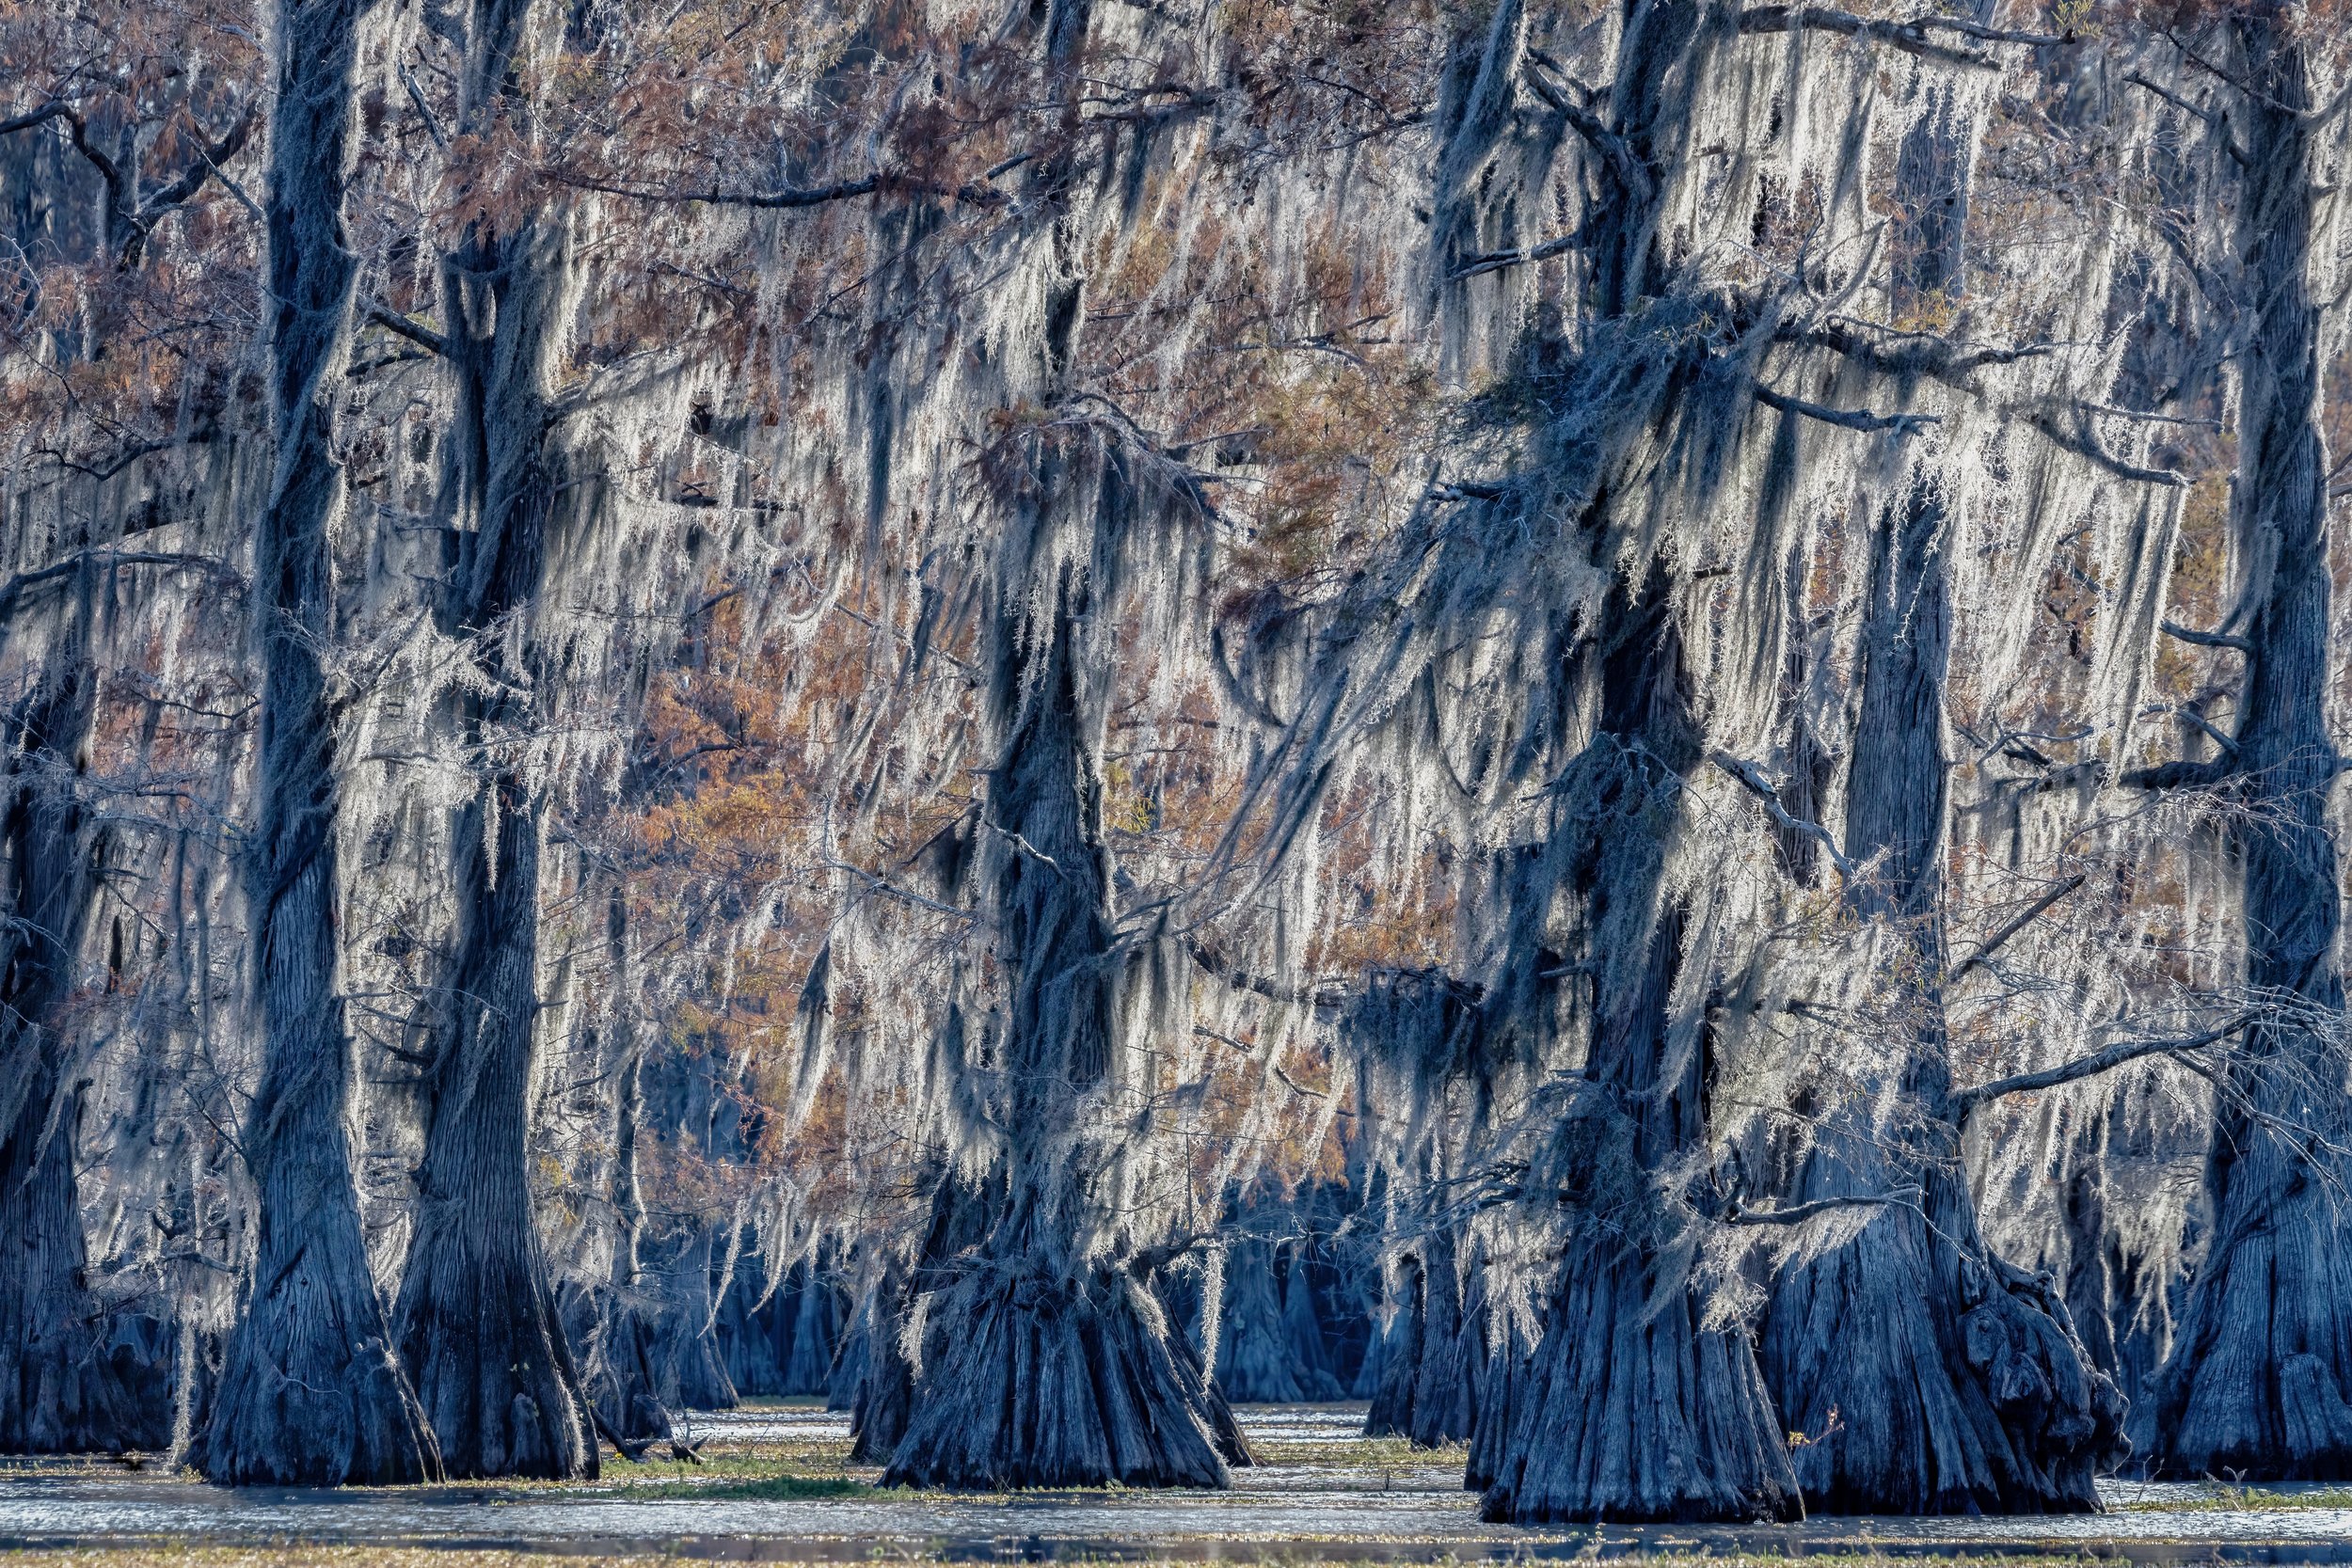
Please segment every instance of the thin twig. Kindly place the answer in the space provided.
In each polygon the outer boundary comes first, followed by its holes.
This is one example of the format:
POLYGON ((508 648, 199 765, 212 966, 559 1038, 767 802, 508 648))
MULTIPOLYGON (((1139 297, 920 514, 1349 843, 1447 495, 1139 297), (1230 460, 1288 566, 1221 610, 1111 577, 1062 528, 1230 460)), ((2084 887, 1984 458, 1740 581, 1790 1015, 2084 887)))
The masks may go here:
POLYGON ((1949 979, 1956 980, 1987 961, 1996 950, 2050 907, 2083 884, 2087 876, 2079 873, 2046 892, 2018 915, 1979 944, 1970 955, 1952 969, 1949 979))

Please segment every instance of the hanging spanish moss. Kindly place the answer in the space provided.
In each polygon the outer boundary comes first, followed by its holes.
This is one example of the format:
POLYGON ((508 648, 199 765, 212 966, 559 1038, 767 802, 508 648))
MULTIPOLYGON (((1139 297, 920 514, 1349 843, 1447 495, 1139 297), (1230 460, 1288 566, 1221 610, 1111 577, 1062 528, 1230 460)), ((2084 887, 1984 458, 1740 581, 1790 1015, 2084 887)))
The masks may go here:
POLYGON ((692 1455, 692 1412, 786 1396, 848 1412, 860 1472, 923 1488, 1227 1487, 1250 1458, 1234 1405, 1362 1400, 1364 1431, 1462 1459, 1487 1518, 1514 1524, 2097 1510, 2102 1474, 2343 1480, 2352 1463, 2352 1257, 2338 1241, 2347 1122, 2335 754, 2352 22, 2335 0, 1983 0, 1928 11, 1710 0, 1425 0, 1380 8, 988 0, 398 8, 291 0, 250 15, 97 4, 0 17, 0 1451, 164 1453, 227 1485, 596 1475, 604 1456, 692 1455))

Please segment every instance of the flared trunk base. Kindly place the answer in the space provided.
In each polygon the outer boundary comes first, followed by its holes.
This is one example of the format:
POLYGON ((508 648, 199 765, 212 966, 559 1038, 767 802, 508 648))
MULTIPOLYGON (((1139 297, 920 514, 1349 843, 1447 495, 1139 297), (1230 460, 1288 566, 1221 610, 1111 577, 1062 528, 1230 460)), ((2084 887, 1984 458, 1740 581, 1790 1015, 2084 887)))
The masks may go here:
MULTIPOLYGON (((46 1091, 30 1096, 15 1135, 0 1146, 0 1232, 9 1256, 0 1282, 0 1454, 45 1454, 160 1449, 168 1442, 168 1413, 163 1402, 142 1401, 133 1389, 144 1384, 118 1365, 103 1318, 82 1278, 87 1260, 68 1140, 60 1132, 42 1138, 46 1091)), ((69 1128, 79 1118, 71 1105, 59 1120, 69 1128)))
POLYGON ((1745 1338, 1701 1326, 1698 1302, 1689 1294, 1658 1308, 1650 1268, 1629 1257, 1609 1262, 1570 1258, 1517 1399, 1514 1418, 1482 1501, 1482 1516, 1491 1522, 1519 1524, 1746 1522, 1802 1518, 1803 1506, 1775 1415, 1745 1338))
POLYGON ((401 1295, 399 1315, 402 1348, 420 1402, 437 1433, 446 1475, 453 1480, 513 1477, 563 1480, 596 1477, 598 1465, 594 1430, 548 1285, 507 1248, 424 1247, 414 1252, 401 1295))
POLYGON ((1963 1260, 1956 1271, 1939 1260, 1919 1217, 1891 1208, 1876 1215, 1853 1240, 1793 1269, 1776 1284, 1763 1341, 1763 1366, 1780 1412, 1795 1433, 1791 1461, 1808 1506, 1827 1513, 1919 1515, 2096 1513, 2096 1466, 2113 1449, 2122 1412, 2110 1383, 2093 1370, 2054 1291, 1994 1259, 1963 1260))
POLYGON ((2151 1469, 2158 1476, 2176 1479, 2223 1477, 2245 1481, 2352 1481, 2352 1246, 2330 1199, 2307 1180, 2294 1195, 2258 1210, 2266 1218, 2226 1249, 2217 1248, 2208 1278, 2199 1281, 2175 1346, 2172 1365, 2159 1374, 2157 1446, 2151 1469))
POLYGON ((942 1352, 916 1382, 909 1425, 883 1477, 883 1484, 963 1489, 1126 1486, 1228 1488, 1228 1459, 1248 1462, 1229 1412, 1146 1291, 1122 1270, 1104 1269, 1062 1281, 1012 1271, 993 1271, 943 1291, 930 1307, 930 1323, 942 1352))
POLYGON ((294 1273, 313 1277, 285 1281, 254 1307, 230 1338, 210 1422, 189 1457, 194 1467, 215 1484, 309 1486, 407 1484, 442 1478, 434 1437, 384 1338, 372 1335, 357 1340, 341 1326, 345 1315, 318 1271, 299 1261, 294 1273))

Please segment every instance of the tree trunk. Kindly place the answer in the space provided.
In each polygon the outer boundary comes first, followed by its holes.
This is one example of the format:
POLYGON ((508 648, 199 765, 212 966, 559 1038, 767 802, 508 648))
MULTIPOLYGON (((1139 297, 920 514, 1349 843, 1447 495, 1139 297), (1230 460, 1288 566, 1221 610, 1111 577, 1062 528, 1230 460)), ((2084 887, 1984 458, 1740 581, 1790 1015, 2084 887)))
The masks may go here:
POLYGON ((1307 1243, 1295 1245, 1283 1288, 1281 1329, 1287 1353, 1300 1384, 1301 1398, 1311 1402, 1337 1402, 1343 1397, 1343 1387, 1332 1363, 1311 1278, 1307 1243))
POLYGON ((662 1303, 654 1331, 660 1355, 656 1391, 661 1402, 672 1410, 724 1410, 738 1407, 741 1402, 716 1331, 718 1294, 713 1286, 713 1263, 723 1227, 705 1225, 692 1227, 661 1275, 662 1303))
POLYGON ((435 1439, 396 1361, 364 1245, 353 1157, 352 1053, 338 992, 335 745, 321 656, 332 625, 328 527, 342 497, 331 427, 348 338, 358 260, 342 230, 342 203, 349 161, 354 56, 362 0, 279 0, 277 91, 273 99, 268 226, 276 460, 270 494, 257 526, 255 584, 263 679, 249 910, 265 1059, 244 1145, 258 1193, 257 1258, 246 1311, 228 1345, 211 1421, 191 1460, 215 1482, 330 1485, 422 1481, 440 1473, 435 1439))
POLYGON ((1235 1243, 1228 1253, 1215 1371, 1217 1386, 1230 1402, 1293 1403, 1338 1399, 1338 1386, 1324 1361, 1311 1305, 1303 1291, 1303 1267, 1295 1266, 1287 1293, 1278 1272, 1278 1253, 1272 1242, 1251 1239, 1235 1243))
MULTIPOLYGON (((562 210, 540 210, 501 231, 479 218, 443 271, 446 338, 457 386, 450 481, 461 531, 445 616, 450 631, 469 640, 483 680, 460 697, 460 736, 476 764, 479 786, 454 825, 457 936, 442 994, 427 1090, 425 1151, 398 1313, 402 1347, 453 1477, 595 1475, 596 1446, 535 1223, 529 1177, 530 1089, 538 1008, 538 879, 546 790, 525 755, 545 719, 532 623, 543 580, 555 482, 548 467, 548 376, 562 349, 562 298, 570 263, 570 219, 562 210)), ((481 135, 500 119, 528 116, 512 79, 531 10, 525 0, 475 0, 459 104, 462 130, 481 135)))
POLYGON ((1378 1330, 1378 1370, 1373 1380, 1364 1431, 1366 1436, 1401 1436, 1409 1433, 1424 1343, 1427 1310, 1426 1269, 1417 1253, 1400 1255, 1389 1272, 1391 1315, 1378 1330))
POLYGON ((1581 1093, 1560 1131, 1579 1214, 1607 1214, 1607 1225, 1581 1225, 1571 1234, 1483 1507, 1488 1520, 1517 1523, 1790 1518, 1802 1511, 1781 1429, 1745 1333, 1707 1325, 1693 1278, 1692 1216, 1667 1204, 1652 1182, 1704 1138, 1705 1044, 1677 1052, 1668 1041, 1668 1006, 1681 963, 1685 912, 1662 895, 1667 830, 1654 801, 1676 799, 1702 756, 1670 581, 1661 562, 1638 592, 1621 579, 1602 617, 1610 637, 1600 657, 1600 721, 1573 780, 1593 818, 1578 874, 1595 942, 1616 945, 1601 976, 1581 1093))
POLYGON ((1463 1289, 1454 1234, 1442 1228, 1420 1240, 1418 1254, 1405 1254, 1396 1266, 1398 1309, 1387 1331, 1380 1376, 1364 1429, 1367 1435, 1402 1435, 1419 1447, 1433 1448, 1468 1440, 1475 1428, 1486 1361, 1482 1307, 1463 1289))
POLYGON ((838 1339, 834 1288, 829 1269, 822 1266, 818 1252, 814 1251, 803 1260, 802 1286, 794 1301, 789 1359, 780 1367, 783 1394, 790 1395, 825 1394, 838 1339))
MULTIPOLYGON (((914 1409, 916 1365, 908 1344, 911 1316, 924 1292, 951 1288, 956 1275, 945 1266, 977 1249, 986 1236, 991 1215, 1002 1203, 1001 1171, 977 1184, 964 1182, 950 1165, 935 1173, 930 1224, 911 1278, 897 1257, 888 1257, 864 1308, 867 1370, 858 1393, 852 1419, 853 1463, 887 1464, 905 1435, 914 1409)), ((951 1006, 951 1029, 959 1015, 951 1006)))
POLYGON ((1878 1208, 1858 1236, 1776 1279, 1761 1349, 1768 1380, 1790 1430, 1804 1435, 1791 1456, 1809 1505, 1830 1513, 1998 1513, 2098 1511, 2094 1477, 2121 1425, 2121 1402, 2081 1346, 2058 1291, 1992 1255, 1980 1238, 1955 1137, 1933 1155, 1864 1156, 1856 1134, 1838 1156, 1816 1149, 1795 1192, 1806 1200, 1922 1180, 1924 1214, 1901 1204, 1878 1208))
MULTIPOLYGON (((1849 893, 1854 914, 1894 927, 1898 1028, 1910 1030, 1892 1087, 1908 1109, 1890 1133, 1869 1103, 1829 1108, 1787 1196, 1795 1203, 1922 1188, 1920 1206, 1878 1206, 1851 1241, 1783 1272, 1772 1283, 1761 1348, 1766 1379, 1797 1442, 1792 1459, 1808 1504, 1830 1512, 1901 1513, 2091 1512, 2099 1506, 2092 1477, 2121 1420, 2117 1401, 2050 1296, 1991 1254, 1980 1234, 1954 1127, 1942 1112, 1951 1087, 1941 974, 1946 962, 1943 873, 1949 834, 1944 705, 1952 616, 1946 558, 1948 509, 1940 481, 1921 471, 1883 512, 1875 535, 1847 799, 1846 855, 1872 871, 1849 893)), ((1932 109, 1906 136, 1898 160, 1897 313, 1949 309, 1961 288, 1972 130, 1965 110, 1932 109)))
POLYGON ((95 709, 97 673, 87 654, 90 604, 87 584, 62 643, 49 652, 49 677, 9 719, 0 782, 0 852, 5 854, 7 918, 0 922, 0 1453, 51 1453, 162 1447, 161 1412, 143 1408, 107 1354, 107 1325, 87 1284, 87 1240, 80 1212, 74 1157, 82 1095, 69 1075, 62 1015, 97 892, 102 840, 86 822, 76 793, 95 709))
POLYGON ((1772 1285, 1762 1345, 1766 1374, 1788 1427, 1804 1436, 1793 1457, 1808 1502, 1831 1512, 1907 1513, 2093 1512, 2099 1507, 2093 1477, 2120 1425, 2120 1401, 2090 1363, 2058 1299, 1992 1255, 1980 1234, 1954 1126, 1942 1112, 1952 1088, 1943 1018, 1942 871, 1947 825, 1943 701, 1950 610, 1943 557, 1945 501, 1931 481, 1920 480, 1891 508, 1881 531, 1864 641, 1860 698, 1848 792, 1847 856, 1876 868, 1850 899, 1859 916, 1894 923, 1900 950, 1898 1017, 1912 1022, 1898 1092, 1910 1110, 1889 1134, 1869 1104, 1831 1108, 1787 1196, 1792 1203, 1922 1188, 1920 1207, 1880 1205, 1850 1242, 1781 1273, 1772 1285))
MULTIPOLYGON (((1556 470, 1595 562, 1616 578, 1588 639, 1565 644, 1563 657, 1587 665, 1565 674, 1597 699, 1591 737, 1552 785, 1576 923, 1593 981, 1584 1065, 1554 1136, 1570 1230, 1544 1305, 1543 1327, 1499 1452, 1481 1452, 1486 1518, 1516 1523, 1784 1518, 1802 1512, 1781 1430, 1744 1331, 1708 1324, 1694 1273, 1696 1215, 1661 1188, 1658 1178, 1704 1147, 1709 1048, 1702 1031, 1670 1029, 1688 911, 1667 889, 1666 862, 1704 747, 1674 597, 1674 562, 1620 536, 1613 488, 1636 479, 1646 442, 1672 440, 1690 389, 1687 359, 1661 351, 1631 360, 1555 344, 1563 387, 1551 396, 1574 436, 1539 449, 1556 470), (1574 418, 1601 400, 1624 409, 1597 437, 1574 418)), ((1664 247, 1668 207, 1700 150, 1696 123, 1713 58, 1733 38, 1726 12, 1691 0, 1629 0, 1602 122, 1608 153, 1594 174, 1607 183, 1588 219, 1586 300, 1598 320, 1581 341, 1606 345, 1622 325, 1647 313, 1674 265, 1664 247)), ((1508 82, 1520 77, 1519 40, 1496 25, 1486 35, 1512 55, 1481 68, 1508 82)), ((1551 1033, 1551 1020, 1535 1016, 1526 1026, 1551 1033)))
POLYGON ((460 815, 461 922, 444 1028, 436 1054, 429 1120, 410 1246, 397 1310, 402 1351, 452 1477, 594 1475, 597 1465, 593 1428, 557 1307, 532 1206, 527 1143, 535 987, 539 832, 537 808, 509 769, 460 815), (492 830, 489 813, 507 818, 492 830))
POLYGON ((1432 1448, 1468 1440, 1475 1429, 1486 1361, 1483 1266, 1473 1261, 1467 1283, 1457 1262, 1459 1248, 1454 1232, 1441 1229, 1428 1239, 1429 1268, 1425 1275, 1422 1351, 1407 1433, 1416 1446, 1432 1448))
POLYGON ((2312 233, 2321 166, 2313 144, 2312 68, 2293 12, 2264 3, 2229 21, 2248 89, 2228 123, 2246 151, 2234 242, 2251 328, 2238 361, 2233 519, 2242 554, 2254 562, 2243 710, 2235 739, 2247 979, 2255 998, 2293 1009, 2257 1024, 2219 1108, 2206 1178, 2214 1223, 2158 1391, 2157 1470, 2175 1477, 2223 1474, 2265 1480, 2352 1480, 2352 1246, 2333 1181, 2316 1169, 2352 1131, 2342 1062, 2321 1037, 2341 1024, 2344 997, 2337 953, 2341 888, 2328 801, 2338 764, 2326 712, 2330 666, 2326 467, 2319 423, 2321 321, 2312 292, 2312 233))
MULTIPOLYGON (((1131 1129, 1111 1122, 1129 1070, 1116 1006, 1130 958, 1114 939, 1111 864, 1103 829, 1102 753, 1115 654, 1116 565, 1140 508, 1120 454, 1095 435, 1040 432, 1019 441, 982 629, 996 758, 981 809, 979 869, 1004 996, 1001 1030, 977 1047, 994 1058, 975 1065, 1003 1089, 985 1239, 938 1266, 952 1281, 928 1293, 926 1345, 907 1426, 884 1481, 955 1487, 1231 1484, 1226 1463, 1248 1461, 1228 1407, 1136 1268, 1146 1261, 1118 1196, 1131 1129)), ((1007 406, 1053 406, 1067 395, 1083 318, 1091 233, 1074 154, 1091 0, 1054 0, 1041 20, 1045 97, 1061 102, 1062 150, 1039 161, 1029 181, 1015 299, 1036 302, 1036 317, 1020 322, 1004 372, 1007 406)))
POLYGON ((908 1292, 903 1275, 895 1263, 887 1267, 861 1307, 861 1320, 853 1334, 863 1344, 864 1369, 854 1392, 851 1417, 852 1464, 886 1464, 905 1433, 913 1404, 914 1368, 903 1346, 908 1292))
POLYGON ((665 1438, 672 1433, 672 1417, 659 1397, 660 1347, 658 1321, 628 1295, 614 1288, 599 1289, 566 1282, 558 1297, 571 1342, 578 1346, 580 1383, 592 1424, 611 1437, 631 1444, 665 1438))
POLYGON ((1521 1331, 1518 1320, 1513 1315, 1506 1326, 1503 1341, 1487 1358, 1485 1379, 1478 1397, 1478 1420, 1471 1435, 1464 1482, 1470 1489, 1484 1493, 1496 1481, 1521 1404, 1533 1352, 1521 1331))
POLYGON ((828 1412, 855 1412, 859 1402, 859 1391, 873 1366, 873 1349, 864 1299, 852 1295, 842 1327, 838 1347, 823 1389, 828 1412))
POLYGON ((577 1348, 580 1391, 595 1419, 624 1442, 635 1443, 669 1436, 672 1418, 659 1398, 658 1318, 643 1277, 642 1252, 644 1212, 638 1169, 638 1140, 644 1109, 642 1041, 635 1023, 635 990, 626 896, 616 886, 608 902, 607 936, 614 995, 612 1056, 615 1085, 615 1137, 611 1184, 615 1230, 610 1276, 601 1283, 566 1282, 559 1298, 570 1340, 577 1348))
MULTIPOLYGON (((1093 594, 1095 565, 1065 556, 1047 575, 1041 604, 1020 590, 1031 573, 1012 572, 996 623, 994 705, 1006 736, 985 812, 998 855, 982 857, 997 911, 998 951, 1011 990, 1000 1048, 1009 1098, 1003 1186, 983 1242, 940 1266, 955 1279, 932 1294, 927 1310, 941 1354, 919 1371, 909 1425, 883 1480, 916 1486, 1231 1485, 1218 1437, 1233 1430, 1223 1402, 1143 1282, 1089 1243, 1111 1217, 1095 1189, 1120 1153, 1117 1139, 1085 1135, 1116 1053, 1109 862, 1101 829, 1099 690, 1078 665, 1078 622, 1109 610, 1093 594)), ((1049 456, 1042 480, 1052 511, 1072 505, 1059 487, 1078 489, 1077 513, 1092 524, 1084 480, 1049 456)), ((959 1201, 951 1180, 942 1201, 959 1201)))

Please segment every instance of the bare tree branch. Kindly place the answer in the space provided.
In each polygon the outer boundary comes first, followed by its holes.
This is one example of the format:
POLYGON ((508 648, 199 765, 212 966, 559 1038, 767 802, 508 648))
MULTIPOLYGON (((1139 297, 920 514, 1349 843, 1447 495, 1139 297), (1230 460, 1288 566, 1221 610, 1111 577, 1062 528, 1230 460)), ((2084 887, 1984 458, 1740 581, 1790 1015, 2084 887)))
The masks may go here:
POLYGON ((421 325, 379 302, 371 301, 365 306, 363 313, 367 320, 428 350, 436 356, 447 356, 449 344, 443 336, 421 325))
POLYGON ((2060 899, 2082 885, 2087 877, 2078 874, 2044 893, 2024 911, 1979 944, 1973 952, 1951 970, 1949 979, 1956 980, 1987 961, 2002 945, 2060 899))
POLYGON ((1531 88, 1565 119, 1568 124, 1601 155, 1613 179, 1628 195, 1638 201, 1646 201, 1655 195, 1655 182, 1650 172, 1629 144, 1591 111, 1579 104, 1547 80, 1538 71, 1531 69, 1524 74, 1531 88))
POLYGON ((2131 71, 2124 79, 2204 124, 2217 135, 2225 150, 2242 167, 2249 163, 2248 154, 2227 132, 2227 117, 2211 109, 2192 103, 2137 71, 2131 71))
POLYGON ((1940 422, 1940 416, 1913 413, 1878 415, 1864 411, 1835 408, 1781 393, 1760 381, 1756 383, 1756 399, 1772 408, 1843 428, 1867 433, 1892 431, 1899 439, 1914 436, 1926 426, 1940 422))
POLYGON ((1718 1223, 1738 1226, 1787 1226, 1802 1223, 1818 1215, 1844 1208, 1916 1204, 1923 1193, 1917 1186, 1905 1186, 1883 1193, 1830 1196, 1763 1211, 1744 1209, 1735 1199, 1716 1219, 1718 1223))
POLYGON ((1006 194, 976 182, 952 186, 883 171, 823 186, 791 187, 763 192, 731 190, 715 185, 699 189, 674 189, 625 184, 557 166, 546 166, 541 173, 557 183, 636 200, 669 203, 697 202, 768 210, 796 210, 874 195, 905 194, 933 196, 979 206, 997 206, 1011 200, 1006 194))
POLYGON ((2126 1040, 2057 1067, 2010 1076, 1955 1092, 1948 1102, 1952 1120, 1963 1123, 1974 1111, 1994 1099, 2058 1086, 2103 1073, 2152 1055, 2183 1053, 2209 1047, 2247 1028, 2265 1015, 2250 1010, 2206 1033, 2189 1037, 2126 1040))
POLYGON ((1804 27, 1878 41, 1916 56, 1972 69, 1997 70, 1998 62, 1981 52, 1934 40, 1929 34, 1939 31, 1983 42, 2049 47, 2073 41, 2071 37, 1994 28, 1958 18, 1929 15, 1900 22, 1865 18, 1851 12, 1812 6, 1772 5, 1752 8, 1740 13, 1740 30, 1744 34, 1774 34, 1804 27))
POLYGON ((101 550, 79 550, 51 564, 17 574, 0 585, 0 618, 12 613, 20 598, 28 590, 67 577, 87 565, 103 568, 136 565, 157 565, 227 572, 226 563, 215 557, 184 553, 101 550))
POLYGON ((1447 275, 1449 281, 1458 281, 1485 274, 1519 265, 1534 263, 1575 248, 1583 241, 1581 231, 1523 249, 1487 253, 1472 258, 1447 275))
POLYGON ((74 112, 72 103, 63 100, 54 100, 39 108, 0 122, 0 135, 36 127, 54 119, 71 116, 74 112))
POLYGON ((2185 627, 2169 620, 2162 623, 2161 629, 2167 634, 2179 640, 2198 645, 2229 648, 2244 653, 2251 653, 2251 641, 2246 637, 2215 632, 2206 632, 2185 627))
POLYGON ((2026 422, 2059 448, 2083 458, 2117 477, 2138 483, 2181 488, 2189 483, 2185 476, 2174 470, 2150 468, 2129 463, 2107 452, 2090 428, 2087 410, 2078 405, 2062 411, 2073 414, 2074 426, 2071 429, 2059 421, 2060 409, 2046 406, 2025 411, 2026 422))
POLYGON ((2121 783, 2127 787, 2147 790, 2208 788, 2226 782, 2237 773, 2237 765, 2233 757, 2204 761, 2175 760, 2143 768, 2128 770, 2122 776, 2121 783))
POLYGON ((1844 880, 1851 880, 1858 869, 1829 832, 1816 822, 1796 816, 1786 809, 1776 789, 1755 766, 1720 751, 1709 753, 1711 761, 1759 798, 1775 822, 1787 831, 1805 833, 1817 839, 1844 880))

